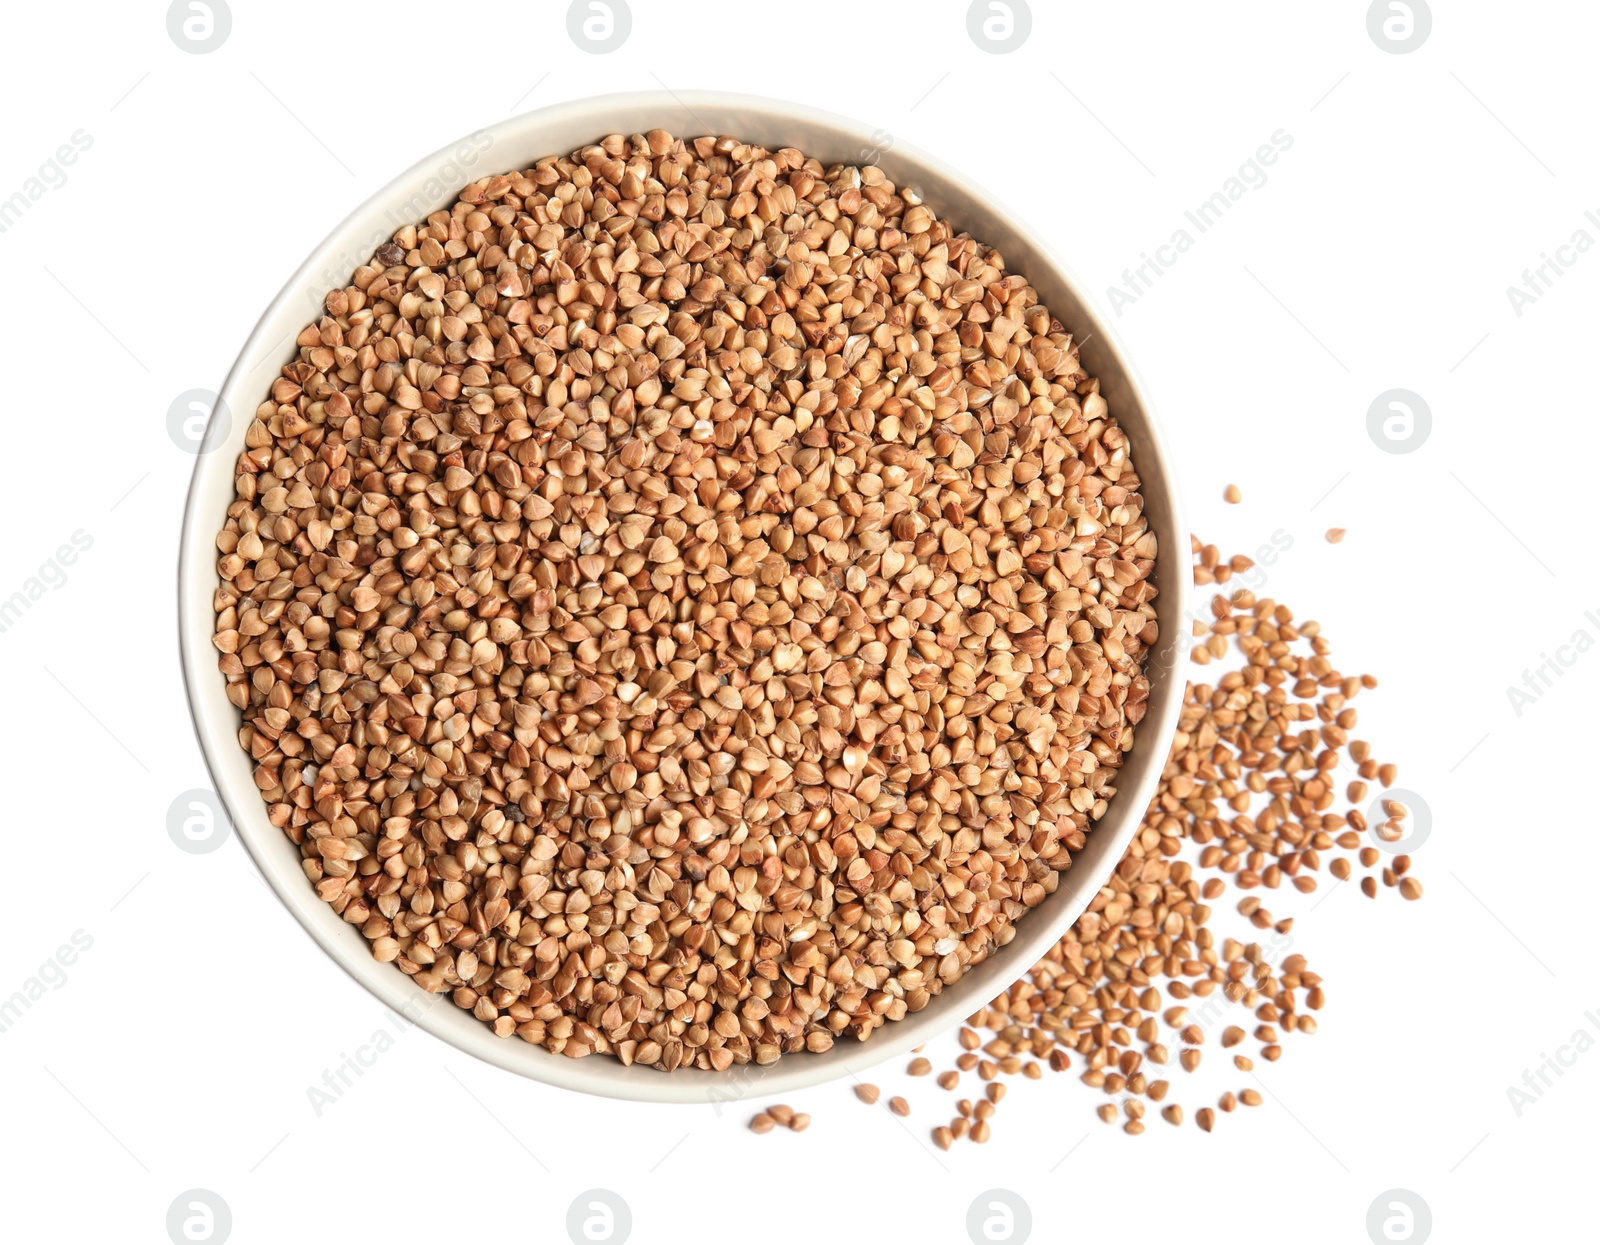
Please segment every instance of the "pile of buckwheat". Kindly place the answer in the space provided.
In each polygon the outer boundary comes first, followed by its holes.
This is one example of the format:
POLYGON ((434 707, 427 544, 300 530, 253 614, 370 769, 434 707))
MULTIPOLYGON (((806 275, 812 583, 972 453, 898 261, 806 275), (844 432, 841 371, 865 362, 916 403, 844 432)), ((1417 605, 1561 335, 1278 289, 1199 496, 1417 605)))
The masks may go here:
MULTIPOLYGON (((1358 693, 1378 685, 1373 676, 1344 677, 1329 661, 1329 645, 1316 622, 1297 623, 1287 607, 1242 588, 1212 595, 1208 619, 1195 622, 1194 663, 1230 667, 1213 684, 1191 681, 1160 786, 1125 857, 1072 931, 1028 974, 961 1027, 955 1067, 938 1075, 940 1089, 959 1094, 965 1075, 975 1074, 984 1091, 980 1099, 957 1098, 951 1120, 932 1129, 934 1143, 947 1150, 959 1137, 985 1143, 1010 1075, 1040 1079, 1044 1069, 1075 1072, 1104 1099, 1096 1114, 1138 1135, 1149 1103, 1173 1126, 1185 1121, 1168 1068, 1196 1073, 1209 1046, 1229 1052, 1253 1042, 1256 1057, 1276 1061, 1290 1035, 1314 1035, 1325 992, 1302 954, 1284 954, 1295 919, 1274 917, 1257 891, 1314 892, 1323 863, 1338 885, 1362 868, 1361 893, 1376 898, 1380 882, 1412 901, 1423 895, 1406 854, 1385 854, 1373 841, 1393 845, 1404 837, 1409 810, 1396 800, 1379 799, 1385 820, 1368 825, 1369 783, 1392 787, 1397 767, 1374 760, 1368 742, 1353 738, 1358 693), (1246 892, 1235 907, 1262 942, 1215 936, 1212 905, 1231 885, 1246 892)), ((1192 541, 1196 585, 1221 585, 1254 567, 1249 557, 1221 559, 1216 548, 1192 541)), ((1261 1091, 1247 1084, 1194 1111, 1194 1123, 1209 1133, 1221 1112, 1263 1103, 1261 1091)), ((1228 1056, 1242 1083, 1254 1070, 1254 1057, 1240 1049, 1228 1056)), ((931 1071, 929 1060, 917 1057, 905 1070, 915 1077, 931 1071)), ((879 1090, 862 1085, 856 1096, 874 1104, 879 1090)))
POLYGON ((798 152, 650 131, 470 184, 452 207, 400 231, 327 302, 250 423, 219 548, 215 646, 269 816, 300 849, 309 883, 370 941, 373 953, 493 1027, 571 1057, 604 1051, 627 1063, 721 1069, 856 1038, 905 1015, 1012 937, 1013 923, 1049 894, 1109 800, 1149 695, 1142 664, 1157 635, 1150 577, 1157 553, 1126 442, 1068 334, 1021 275, 870 167, 824 166, 798 152))

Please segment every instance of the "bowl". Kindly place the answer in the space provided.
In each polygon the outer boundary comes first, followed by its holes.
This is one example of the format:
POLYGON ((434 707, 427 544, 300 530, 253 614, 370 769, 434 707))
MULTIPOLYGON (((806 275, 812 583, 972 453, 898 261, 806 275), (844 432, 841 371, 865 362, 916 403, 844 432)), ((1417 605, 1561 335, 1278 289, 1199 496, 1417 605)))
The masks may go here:
POLYGON ((520 1076, 600 1096, 652 1102, 721 1102, 785 1092, 854 1075, 947 1031, 1024 975, 1072 925, 1107 879, 1142 822, 1175 732, 1185 684, 1190 580, 1187 528, 1166 444, 1151 408, 1113 329, 1039 235, 965 175, 905 143, 859 123, 798 104, 718 92, 614 94, 559 104, 490 126, 417 163, 349 215, 310 256, 268 307, 227 376, 198 454, 183 523, 178 579, 181 661, 196 732, 215 785, 239 838, 277 895, 324 952, 382 1003, 464 1052, 520 1076), (641 133, 657 126, 683 135, 726 134, 771 148, 794 147, 825 163, 877 163, 895 184, 915 190, 938 214, 1001 252, 1010 271, 1026 274, 1042 300, 1082 345, 1081 357, 1129 437, 1149 517, 1161 548, 1154 580, 1161 641, 1150 657, 1148 708, 1110 806, 1052 895, 1017 923, 1013 940, 913 1014, 879 1029, 864 1042, 841 1042, 825 1053, 796 1052, 765 1068, 736 1065, 725 1072, 627 1067, 608 1055, 569 1059, 515 1038, 503 1039, 444 996, 428 995, 390 964, 374 961, 365 938, 318 897, 302 871, 299 850, 269 821, 237 735, 241 717, 227 698, 211 642, 217 554, 214 541, 233 494, 233 471, 250 416, 295 351, 294 338, 317 315, 326 290, 343 284, 395 230, 451 203, 465 183, 573 150, 610 133, 641 133))

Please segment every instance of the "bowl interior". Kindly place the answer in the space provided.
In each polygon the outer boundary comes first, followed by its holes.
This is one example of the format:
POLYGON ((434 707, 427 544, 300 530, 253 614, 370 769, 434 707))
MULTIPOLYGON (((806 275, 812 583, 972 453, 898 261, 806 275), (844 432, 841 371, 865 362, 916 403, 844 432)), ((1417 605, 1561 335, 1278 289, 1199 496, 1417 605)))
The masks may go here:
POLYGON ((241 840, 277 894, 319 945, 384 1004, 465 1052, 523 1076, 599 1095, 643 1101, 713 1102, 791 1090, 857 1073, 949 1029, 1027 972, 1079 916, 1113 869, 1140 824, 1166 757, 1182 700, 1188 649, 1183 637, 1189 592, 1187 537, 1177 486, 1162 434, 1111 328, 1078 293, 1079 286, 1032 231, 961 175, 933 158, 854 121, 779 101, 717 93, 641 93, 600 97, 539 110, 478 132, 418 163, 350 215, 312 254, 267 310, 228 376, 193 476, 183 528, 178 578, 181 658, 196 730, 215 784, 241 840), (1147 668, 1152 693, 1114 799, 1054 893, 1018 923, 1013 941, 936 996, 924 1010, 879 1030, 865 1043, 839 1042, 826 1054, 791 1054, 769 1068, 735 1067, 724 1073, 627 1067, 607 1056, 570 1060, 516 1039, 500 1039, 444 996, 429 996, 392 967, 374 961, 364 938, 317 897, 301 871, 299 851, 267 819, 246 754, 237 746, 238 713, 227 700, 212 645, 215 537, 233 493, 233 465, 250 418, 281 366, 294 357, 294 335, 318 314, 325 291, 340 284, 399 228, 449 204, 466 182, 578 148, 611 132, 638 133, 657 127, 683 135, 727 134, 771 148, 794 147, 826 164, 876 162, 896 185, 913 189, 939 214, 1003 254, 1009 270, 1025 274, 1051 311, 1082 344, 1081 357, 1129 437, 1151 525, 1160 543, 1157 608, 1162 639, 1147 668))

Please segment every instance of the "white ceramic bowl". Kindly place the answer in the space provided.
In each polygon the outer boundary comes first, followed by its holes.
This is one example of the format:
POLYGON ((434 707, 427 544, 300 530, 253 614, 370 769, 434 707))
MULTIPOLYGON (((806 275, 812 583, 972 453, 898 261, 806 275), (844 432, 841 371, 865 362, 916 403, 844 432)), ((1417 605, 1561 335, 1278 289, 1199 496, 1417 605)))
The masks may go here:
MULTIPOLYGON (((946 1031, 1027 972, 1079 916, 1120 859, 1154 791, 1176 725, 1187 669, 1188 536, 1175 477, 1160 429, 1111 326, 1079 292, 1081 288, 1038 235, 964 175, 906 144, 844 118, 792 103, 720 92, 618 94, 561 104, 499 123, 419 162, 352 213, 303 264, 263 315, 227 378, 191 484, 183 527, 179 569, 181 659, 196 730, 213 779, 240 838, 279 897, 321 947, 371 993, 439 1038, 493 1065, 541 1081, 602 1096, 657 1102, 714 1102, 784 1092, 857 1073, 946 1031), (1014 939, 915 1014, 879 1030, 864 1043, 841 1041, 825 1054, 795 1053, 764 1069, 734 1067, 725 1073, 626 1067, 607 1055, 567 1059, 515 1038, 503 1040, 444 996, 429 996, 391 965, 374 961, 365 938, 318 898, 302 872, 300 852, 269 821, 238 739, 239 713, 227 700, 212 641, 217 533, 233 495, 233 471, 246 425, 282 365, 294 357, 293 337, 318 314, 322 299, 398 229, 452 203, 461 185, 489 174, 528 167, 544 156, 566 153, 610 133, 641 133, 657 126, 683 135, 726 134, 772 148, 792 146, 825 163, 876 161, 896 185, 913 188, 942 216, 1003 253, 1009 270, 1026 275, 1052 312, 1082 344, 1082 358, 1130 439, 1148 514, 1162 548, 1155 580, 1162 641, 1150 662, 1150 702, 1110 807, 1052 896, 1018 923, 1014 939)), ((1044 222, 1070 237, 1071 226, 1062 210, 1044 222)), ((1005 173, 996 169, 991 178, 1004 195, 1005 173)))

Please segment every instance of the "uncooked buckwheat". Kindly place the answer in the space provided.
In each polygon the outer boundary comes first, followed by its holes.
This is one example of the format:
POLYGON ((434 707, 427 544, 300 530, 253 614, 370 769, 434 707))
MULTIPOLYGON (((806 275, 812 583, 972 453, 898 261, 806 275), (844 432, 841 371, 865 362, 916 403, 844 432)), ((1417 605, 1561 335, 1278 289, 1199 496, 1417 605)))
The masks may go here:
POLYGON ((666 1070, 771 1061, 901 1019, 1013 936, 1013 923, 1049 894, 1109 799, 1149 694, 1142 663, 1157 634, 1150 576, 1157 553, 1126 441, 1067 334, 1023 278, 872 167, 825 166, 796 152, 651 131, 471 183, 453 206, 401 231, 327 301, 249 424, 220 548, 215 645, 269 817, 299 846, 309 882, 388 962, 494 1027, 572 1057, 599 1051, 666 1070))

